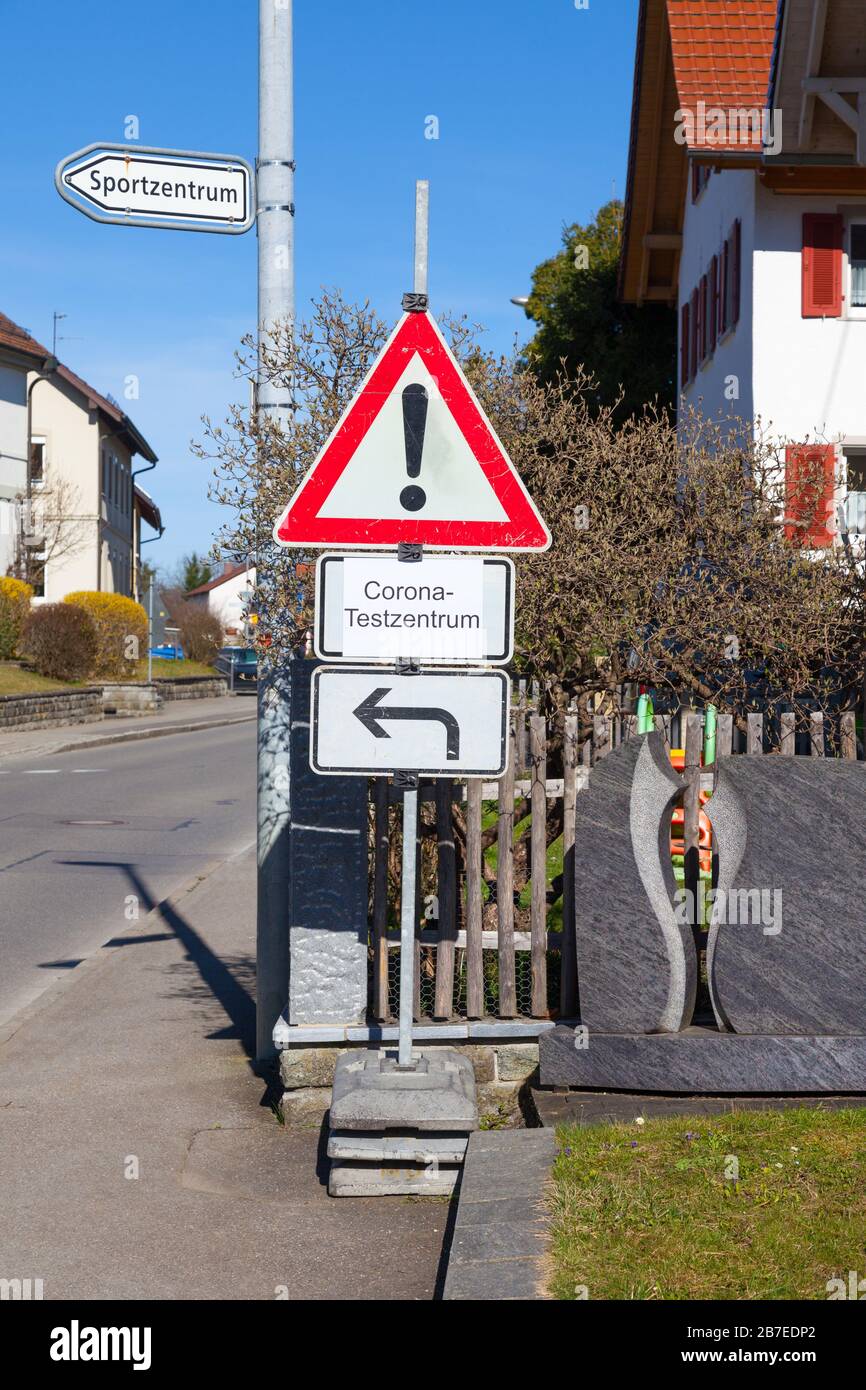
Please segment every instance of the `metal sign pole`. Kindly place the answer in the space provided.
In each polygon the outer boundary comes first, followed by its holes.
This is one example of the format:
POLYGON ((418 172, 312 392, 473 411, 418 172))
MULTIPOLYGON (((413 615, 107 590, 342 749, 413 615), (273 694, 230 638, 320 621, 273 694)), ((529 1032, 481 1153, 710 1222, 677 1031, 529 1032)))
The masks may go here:
POLYGON ((150 577, 148 611, 148 673, 147 677, 148 685, 152 683, 153 629, 153 576, 151 573, 150 577))
MULTIPOLYGON (((278 323, 291 324, 294 318, 293 89, 292 0, 259 0, 259 152, 257 164, 258 322, 259 355, 256 404, 259 420, 277 420, 286 432, 291 426, 292 410, 286 387, 269 379, 261 357, 278 323)), ((257 1059, 273 1058, 272 1030, 286 1002, 288 985, 289 798, 290 784, 290 720, 287 673, 262 653, 259 661, 258 752, 257 1015, 257 1059)), ((268 569, 273 562, 273 546, 269 533, 257 547, 257 584, 268 593, 268 569)))
MULTIPOLYGON (((412 1069, 412 1029, 414 1006, 414 977, 416 886, 416 849, 419 791, 417 774, 411 780, 415 784, 404 788, 402 827, 400 982, 398 1064, 401 1069, 412 1069)), ((428 295, 429 209, 429 182, 420 179, 416 184, 413 292, 428 295)))
POLYGON ((412 1069, 412 1032, 414 1001, 414 969, 416 882, 416 847, 418 812, 418 783, 413 788, 407 787, 404 792, 402 823, 403 843, 402 847, 399 1029, 398 1065, 402 1069, 412 1069))

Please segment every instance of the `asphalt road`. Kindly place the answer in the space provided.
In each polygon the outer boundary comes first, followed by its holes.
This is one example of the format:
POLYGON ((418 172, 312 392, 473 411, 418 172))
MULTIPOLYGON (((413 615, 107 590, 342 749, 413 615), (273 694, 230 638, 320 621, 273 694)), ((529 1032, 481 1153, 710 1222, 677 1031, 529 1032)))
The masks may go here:
POLYGON ((210 866, 251 844, 255 837, 255 721, 240 725, 40 757, 31 754, 3 760, 0 766, 0 1024, 38 996, 50 983, 148 912, 150 908, 210 866))

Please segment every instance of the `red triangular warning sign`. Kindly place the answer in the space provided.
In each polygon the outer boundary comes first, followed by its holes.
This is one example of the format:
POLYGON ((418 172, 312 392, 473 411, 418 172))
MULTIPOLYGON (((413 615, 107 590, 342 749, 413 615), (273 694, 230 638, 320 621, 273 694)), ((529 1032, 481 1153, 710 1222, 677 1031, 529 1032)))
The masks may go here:
POLYGON ((412 540, 434 549, 545 550, 551 536, 430 314, 406 313, 274 529, 275 541, 285 546, 347 546, 351 548, 381 548, 412 540))

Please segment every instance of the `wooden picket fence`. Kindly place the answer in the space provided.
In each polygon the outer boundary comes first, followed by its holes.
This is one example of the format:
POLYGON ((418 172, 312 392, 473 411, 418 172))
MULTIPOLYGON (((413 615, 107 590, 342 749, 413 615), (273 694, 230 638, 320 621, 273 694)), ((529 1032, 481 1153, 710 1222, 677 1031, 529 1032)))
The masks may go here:
MULTIPOLYGON (((522 685, 516 689, 511 722, 511 755, 507 772, 498 782, 438 780, 420 785, 415 960, 415 1020, 542 1019, 577 1015, 578 983, 574 927, 574 819, 577 794, 586 786, 591 766, 637 730, 635 716, 594 716, 591 736, 580 737, 577 714, 567 713, 556 728, 547 724, 522 685), (548 890, 552 852, 563 867, 548 890), (547 777, 552 753, 562 776, 547 777)), ((371 1016, 377 1023, 395 1020, 399 948, 400 791, 378 778, 372 789, 371 1016)), ((748 714, 743 731, 730 715, 718 715, 716 754, 862 757, 853 711, 832 718, 813 713, 805 730, 796 731, 794 714, 748 714)), ((698 887, 700 790, 712 790, 713 768, 702 767, 703 715, 686 710, 655 718, 670 747, 683 747, 685 887, 698 887)))

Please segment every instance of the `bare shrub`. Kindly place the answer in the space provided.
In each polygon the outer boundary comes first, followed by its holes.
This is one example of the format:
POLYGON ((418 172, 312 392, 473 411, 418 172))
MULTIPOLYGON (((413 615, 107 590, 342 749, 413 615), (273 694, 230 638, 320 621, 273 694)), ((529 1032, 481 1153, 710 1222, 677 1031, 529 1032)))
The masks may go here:
POLYGON ((179 629, 180 644, 187 659, 204 664, 212 663, 224 642, 224 632, 220 619, 204 605, 187 600, 177 591, 169 591, 162 594, 174 625, 179 629))
POLYGON ((22 650, 28 662, 41 675, 59 680, 80 681, 90 676, 96 663, 99 645, 96 625, 87 611, 79 605, 64 602, 37 606, 31 611, 24 625, 21 642, 22 650))

